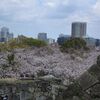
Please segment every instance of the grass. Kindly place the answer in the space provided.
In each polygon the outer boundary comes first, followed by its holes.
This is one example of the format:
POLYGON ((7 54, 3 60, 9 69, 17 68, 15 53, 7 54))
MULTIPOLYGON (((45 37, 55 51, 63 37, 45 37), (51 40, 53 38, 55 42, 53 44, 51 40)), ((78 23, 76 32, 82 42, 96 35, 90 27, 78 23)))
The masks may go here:
POLYGON ((10 84, 14 85, 19 84, 24 84, 33 83, 35 81, 31 80, 22 80, 14 78, 4 78, 0 79, 0 84, 10 84))

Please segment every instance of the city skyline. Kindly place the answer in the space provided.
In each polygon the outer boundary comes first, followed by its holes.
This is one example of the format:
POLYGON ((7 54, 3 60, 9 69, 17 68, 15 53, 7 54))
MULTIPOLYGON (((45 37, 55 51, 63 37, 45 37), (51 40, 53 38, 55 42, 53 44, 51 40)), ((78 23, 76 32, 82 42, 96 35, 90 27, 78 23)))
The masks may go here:
POLYGON ((99 8, 100 2, 100 0, 84 0, 86 1, 80 0, 58 0, 18 0, 2 0, 0 4, 0 28, 1 26, 5 26, 7 27, 13 32, 15 36, 22 34, 26 36, 31 36, 35 38, 37 38, 37 34, 41 32, 43 32, 48 33, 48 37, 56 39, 60 33, 66 34, 67 35, 71 35, 71 23, 76 21, 87 22, 87 27, 88 25, 87 31, 87 35, 91 37, 98 38, 100 38, 100 30, 99 26, 100 18, 100 11, 99 13, 100 7, 99 8))

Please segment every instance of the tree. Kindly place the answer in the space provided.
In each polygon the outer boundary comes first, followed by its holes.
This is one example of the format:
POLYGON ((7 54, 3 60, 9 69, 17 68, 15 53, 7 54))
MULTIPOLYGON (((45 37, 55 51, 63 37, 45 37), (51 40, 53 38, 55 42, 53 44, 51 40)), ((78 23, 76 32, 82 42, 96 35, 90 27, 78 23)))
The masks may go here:
POLYGON ((85 48, 87 48, 85 40, 84 40, 80 38, 73 38, 71 39, 66 41, 61 45, 61 49, 62 51, 71 50, 81 50, 79 49, 88 50, 85 48))

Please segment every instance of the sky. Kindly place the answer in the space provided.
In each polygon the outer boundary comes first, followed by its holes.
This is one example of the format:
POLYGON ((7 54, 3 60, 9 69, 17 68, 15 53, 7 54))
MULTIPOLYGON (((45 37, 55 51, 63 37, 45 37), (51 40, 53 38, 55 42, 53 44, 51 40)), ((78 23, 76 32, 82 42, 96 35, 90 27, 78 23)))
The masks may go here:
POLYGON ((4 26, 9 28, 11 33, 12 32, 13 32, 15 36, 23 34, 23 35, 36 38, 38 33, 43 32, 44 32, 48 33, 48 37, 57 39, 56 38, 62 33, 67 35, 71 35, 71 23, 75 21, 78 21, 87 22, 87 36, 96 38, 100 38, 100 0, 0 0, 0 28, 4 26))

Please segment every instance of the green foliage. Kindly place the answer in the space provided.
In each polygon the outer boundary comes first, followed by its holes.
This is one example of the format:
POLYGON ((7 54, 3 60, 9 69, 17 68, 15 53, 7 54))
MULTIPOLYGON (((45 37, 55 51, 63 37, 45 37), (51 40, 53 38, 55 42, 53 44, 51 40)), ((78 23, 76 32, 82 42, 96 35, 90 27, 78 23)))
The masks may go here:
POLYGON ((34 46, 35 47, 42 47, 47 45, 46 42, 36 39, 30 38, 28 38, 24 36, 19 36, 19 37, 7 42, 8 43, 0 43, 0 51, 10 51, 16 48, 25 48, 34 46))
POLYGON ((6 43, 0 43, 0 52, 3 51, 7 51, 8 49, 6 43))
POLYGON ((63 44, 63 47, 67 48, 71 48, 78 49, 82 48, 86 46, 86 42, 82 39, 78 38, 74 38, 76 39, 72 39, 67 41, 63 44))
POLYGON ((46 43, 43 41, 31 38, 26 38, 21 42, 24 44, 30 46, 34 46, 39 47, 46 46, 46 43))
POLYGON ((46 43, 43 41, 31 38, 27 38, 27 37, 22 36, 14 40, 9 42, 9 46, 12 48, 23 48, 32 46, 39 47, 46 46, 46 43))
POLYGON ((80 38, 75 38, 68 40, 64 42, 61 46, 61 50, 64 51, 66 51, 66 49, 69 50, 67 49, 74 50, 72 49, 77 50, 78 50, 82 49, 87 50, 88 48, 87 49, 86 44, 85 40, 84 40, 80 38))

